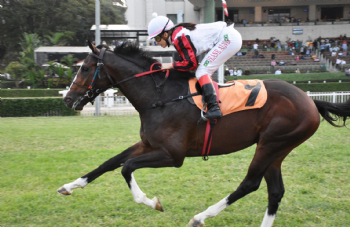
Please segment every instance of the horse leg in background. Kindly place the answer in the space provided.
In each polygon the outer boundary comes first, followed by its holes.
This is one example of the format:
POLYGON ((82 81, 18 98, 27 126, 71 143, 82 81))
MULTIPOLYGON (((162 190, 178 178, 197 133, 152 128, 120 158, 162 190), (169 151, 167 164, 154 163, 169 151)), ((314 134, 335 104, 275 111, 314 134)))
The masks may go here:
POLYGON ((57 192, 64 195, 68 195, 72 194, 74 188, 84 188, 87 184, 91 182, 106 172, 115 170, 115 169, 120 167, 129 159, 133 157, 135 157, 142 154, 146 151, 145 145, 140 141, 122 152, 114 157, 108 160, 94 170, 71 183, 65 184, 57 190, 57 192))
POLYGON ((264 217, 261 227, 271 227, 274 221, 280 202, 283 197, 285 191, 281 172, 281 167, 282 161, 278 160, 272 164, 268 169, 265 174, 264 177, 267 183, 268 193, 269 204, 264 217))
POLYGON ((135 180, 133 173, 136 169, 145 168, 150 168, 173 167, 179 167, 182 165, 184 157, 179 163, 175 161, 170 153, 163 150, 156 150, 156 151, 139 156, 129 160, 125 163, 122 169, 122 173, 130 189, 132 194, 135 201, 140 204, 144 204, 152 208, 164 212, 163 208, 158 198, 154 197, 152 200, 146 197, 146 194, 142 192, 135 180))

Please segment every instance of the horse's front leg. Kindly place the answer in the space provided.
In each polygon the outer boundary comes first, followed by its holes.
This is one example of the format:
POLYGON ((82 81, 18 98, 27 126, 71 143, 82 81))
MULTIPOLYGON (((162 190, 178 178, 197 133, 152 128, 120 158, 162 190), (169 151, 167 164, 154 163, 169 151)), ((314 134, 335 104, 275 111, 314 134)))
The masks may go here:
POLYGON ((57 192, 64 195, 68 195, 72 194, 74 188, 84 188, 87 184, 91 182, 103 174, 109 171, 112 171, 122 166, 125 162, 131 158, 136 157, 146 152, 147 152, 148 148, 140 141, 122 152, 114 157, 105 162, 97 168, 91 172, 72 182, 67 184, 65 184, 57 190, 57 192))
POLYGON ((148 153, 129 160, 125 163, 121 171, 130 189, 132 194, 135 201, 140 204, 144 204, 152 208, 164 212, 163 208, 158 198, 154 197, 152 200, 146 197, 146 194, 142 192, 137 183, 132 173, 137 169, 148 167, 149 168, 174 167, 180 167, 183 163, 183 157, 181 160, 175 161, 171 154, 166 151, 162 150, 155 150, 154 152, 148 153))

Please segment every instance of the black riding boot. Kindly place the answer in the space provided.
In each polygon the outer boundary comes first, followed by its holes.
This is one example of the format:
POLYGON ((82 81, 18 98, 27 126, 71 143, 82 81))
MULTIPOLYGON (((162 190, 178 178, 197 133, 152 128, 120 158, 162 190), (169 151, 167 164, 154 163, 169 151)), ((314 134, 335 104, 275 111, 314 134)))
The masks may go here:
POLYGON ((222 117, 222 114, 217 101, 217 97, 215 89, 212 83, 207 83, 203 85, 202 86, 202 93, 204 100, 207 104, 207 111, 204 115, 205 118, 209 120, 214 119, 218 119, 222 117))

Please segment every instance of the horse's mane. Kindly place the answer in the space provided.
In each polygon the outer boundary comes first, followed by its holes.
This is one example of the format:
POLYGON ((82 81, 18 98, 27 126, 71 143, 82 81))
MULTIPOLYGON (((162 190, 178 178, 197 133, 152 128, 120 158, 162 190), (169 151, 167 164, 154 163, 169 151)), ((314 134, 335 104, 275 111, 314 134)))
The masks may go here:
POLYGON ((142 49, 138 46, 132 42, 128 41, 126 41, 121 44, 116 46, 114 50, 114 53, 118 55, 122 55, 134 58, 135 59, 143 60, 150 64, 152 64, 157 62, 157 60, 149 56, 148 51, 146 51, 142 49))

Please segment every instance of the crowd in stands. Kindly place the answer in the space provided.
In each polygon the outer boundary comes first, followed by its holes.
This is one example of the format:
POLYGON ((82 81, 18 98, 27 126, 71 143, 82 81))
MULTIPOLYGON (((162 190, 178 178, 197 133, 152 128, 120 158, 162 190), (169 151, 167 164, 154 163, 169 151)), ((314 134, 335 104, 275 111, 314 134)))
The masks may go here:
MULTIPOLYGON (((281 66, 295 66, 300 64, 299 61, 308 60, 304 62, 315 62, 320 64, 320 60, 317 56, 327 57, 324 55, 330 52, 332 56, 337 58, 334 64, 336 68, 340 70, 348 71, 350 70, 343 67, 347 64, 345 57, 350 55, 348 39, 345 34, 332 38, 326 38, 320 37, 316 39, 304 41, 287 39, 289 40, 282 42, 274 37, 272 37, 268 40, 259 40, 261 39, 243 41, 243 48, 234 56, 240 56, 245 57, 249 51, 253 51, 253 58, 258 59, 269 57, 269 52, 264 51, 273 51, 270 53, 275 53, 275 51, 285 52, 289 55, 293 55, 293 58, 283 57, 286 55, 280 54, 281 59, 271 57, 270 67, 272 72, 280 73, 277 68, 281 66)), ((297 68, 294 73, 299 73, 301 72, 299 68, 297 68)), ((304 67, 302 72, 308 72, 304 67)), ((350 58, 346 59, 350 62, 350 58)))

